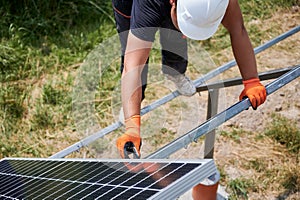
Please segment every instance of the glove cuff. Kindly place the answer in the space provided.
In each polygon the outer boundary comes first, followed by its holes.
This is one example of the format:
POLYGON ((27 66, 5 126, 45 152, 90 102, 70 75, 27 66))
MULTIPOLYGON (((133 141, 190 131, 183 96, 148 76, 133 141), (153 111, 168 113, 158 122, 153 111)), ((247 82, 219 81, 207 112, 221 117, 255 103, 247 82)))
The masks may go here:
POLYGON ((135 129, 136 131, 133 132, 138 132, 139 134, 140 130, 140 119, 141 119, 140 115, 135 115, 125 120, 125 126, 126 130, 131 130, 135 129))
POLYGON ((246 80, 242 81, 245 88, 251 86, 261 85, 260 80, 259 78, 253 78, 246 80))

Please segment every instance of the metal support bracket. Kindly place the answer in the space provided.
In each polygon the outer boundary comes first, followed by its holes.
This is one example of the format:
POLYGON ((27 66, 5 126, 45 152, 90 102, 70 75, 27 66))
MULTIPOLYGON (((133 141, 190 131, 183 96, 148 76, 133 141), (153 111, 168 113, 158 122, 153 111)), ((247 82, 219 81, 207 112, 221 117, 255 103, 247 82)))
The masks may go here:
MULTIPOLYGON (((220 113, 216 115, 212 118, 177 139, 163 147, 147 157, 148 158, 162 159, 168 157, 179 150, 187 146, 194 141, 195 141, 200 137, 211 131, 226 121, 252 106, 251 105, 250 100, 247 98, 233 105, 227 109, 220 113)), ((297 65, 294 69, 281 76, 266 86, 267 94, 268 96, 290 82, 300 76, 300 65, 297 65)))

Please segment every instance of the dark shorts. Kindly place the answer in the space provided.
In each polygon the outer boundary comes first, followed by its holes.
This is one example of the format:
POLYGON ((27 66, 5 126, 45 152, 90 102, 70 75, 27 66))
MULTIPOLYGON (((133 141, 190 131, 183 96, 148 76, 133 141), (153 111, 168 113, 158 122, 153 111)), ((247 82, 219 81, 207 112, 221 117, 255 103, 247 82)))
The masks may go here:
POLYGON ((154 41, 156 32, 159 30, 162 55, 162 62, 163 66, 162 71, 168 74, 181 73, 181 74, 185 73, 187 65, 187 42, 182 33, 177 30, 173 24, 170 16, 171 6, 168 0, 133 0, 131 15, 130 28, 133 34, 140 39, 153 42, 154 41))

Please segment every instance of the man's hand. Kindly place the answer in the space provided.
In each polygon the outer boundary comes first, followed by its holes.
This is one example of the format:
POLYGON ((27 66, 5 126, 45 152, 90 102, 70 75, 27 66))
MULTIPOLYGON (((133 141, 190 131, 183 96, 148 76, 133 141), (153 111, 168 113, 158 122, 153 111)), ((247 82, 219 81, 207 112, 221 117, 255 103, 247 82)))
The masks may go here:
POLYGON ((244 87, 244 89, 240 95, 239 98, 241 100, 246 97, 248 97, 250 101, 253 108, 253 109, 257 109, 257 107, 264 103, 266 99, 266 95, 267 96, 265 87, 261 84, 259 79, 257 78, 253 78, 248 80, 243 81, 244 87))
POLYGON ((121 157, 124 158, 129 158, 129 154, 133 154, 133 158, 140 158, 141 154, 140 151, 141 143, 141 139, 140 137, 128 132, 125 132, 124 134, 117 139, 116 144, 118 150, 121 157))
POLYGON ((118 150, 122 158, 129 158, 129 155, 132 154, 134 158, 140 158, 141 155, 140 152, 141 145, 142 143, 140 135, 140 115, 135 115, 125 120, 126 132, 117 139, 116 144, 118 150))

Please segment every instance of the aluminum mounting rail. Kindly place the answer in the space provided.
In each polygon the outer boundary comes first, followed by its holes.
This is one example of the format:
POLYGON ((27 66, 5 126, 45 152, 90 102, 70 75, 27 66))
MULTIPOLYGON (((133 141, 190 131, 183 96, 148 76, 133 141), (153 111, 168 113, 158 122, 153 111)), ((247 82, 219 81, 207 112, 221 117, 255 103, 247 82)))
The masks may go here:
MULTIPOLYGON (((197 87, 203 84, 207 81, 215 77, 220 74, 229 69, 237 64, 235 60, 233 60, 221 66, 199 78, 193 81, 194 85, 197 87)), ((270 47, 281 41, 294 34, 300 31, 300 26, 297 26, 289 31, 269 41, 262 45, 257 47, 254 49, 254 53, 257 54, 270 47)), ((144 107, 141 111, 141 115, 143 115, 170 101, 180 95, 178 91, 174 91, 168 95, 144 107)))
MULTIPOLYGON (((216 128, 223 123, 228 120, 235 116, 241 112, 247 109, 251 106, 250 100, 247 98, 242 100, 220 113, 216 115, 199 126, 180 137, 176 139, 172 142, 163 147, 145 158, 152 159, 159 159, 168 158, 172 154, 181 149, 186 147, 193 142, 197 142, 197 139, 202 136, 216 128)), ((290 82, 300 76, 300 65, 297 65, 291 70, 278 78, 266 86, 267 94, 268 96, 290 82)))
MULTIPOLYGON (((244 84, 242 82, 242 77, 235 77, 237 78, 233 78, 215 82, 206 84, 207 85, 202 85, 196 88, 197 90, 197 92, 207 91, 211 89, 217 89, 235 86, 244 84)), ((272 70, 263 72, 258 74, 260 81, 275 79, 291 70, 292 68, 293 70, 294 66, 290 67, 272 70)))
MULTIPOLYGON (((100 130, 93 134, 72 145, 53 155, 49 158, 62 158, 74 152, 79 150, 81 148, 86 146, 96 140, 103 137, 113 131, 121 127, 123 125, 119 122, 116 122, 100 130)), ((236 65, 236 61, 233 60, 217 68, 206 74, 200 78, 193 81, 196 87, 197 87, 232 67, 236 65)), ((254 49, 255 55, 270 47, 283 40, 300 31, 300 26, 298 26, 282 34, 260 46, 259 46, 254 49)), ((180 95, 178 91, 175 91, 150 104, 141 109, 141 115, 143 115, 170 101, 180 95)))

